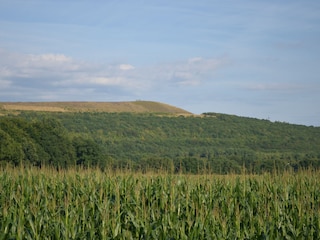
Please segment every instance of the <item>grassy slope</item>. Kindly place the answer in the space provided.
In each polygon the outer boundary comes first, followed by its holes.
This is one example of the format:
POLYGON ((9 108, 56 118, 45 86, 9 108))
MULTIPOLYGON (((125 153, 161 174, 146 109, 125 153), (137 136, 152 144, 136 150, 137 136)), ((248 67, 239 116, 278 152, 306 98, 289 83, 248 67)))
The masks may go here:
POLYGON ((185 110, 166 104, 157 102, 147 101, 133 101, 131 102, 4 102, 0 103, 0 109, 10 111, 14 110, 23 111, 39 111, 62 112, 148 112, 165 113, 187 115, 192 114, 185 110))

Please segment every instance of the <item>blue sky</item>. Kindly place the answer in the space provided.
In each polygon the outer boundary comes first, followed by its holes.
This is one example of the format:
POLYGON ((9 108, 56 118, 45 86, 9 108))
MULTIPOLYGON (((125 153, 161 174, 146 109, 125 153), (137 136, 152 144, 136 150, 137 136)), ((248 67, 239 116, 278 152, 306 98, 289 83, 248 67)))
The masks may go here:
POLYGON ((181 1, 151 0, 147 1, 75 0, 0 0, 0 101, 111 101, 150 100, 163 102, 183 108, 194 113, 211 112, 218 112, 299 124, 320 126, 320 0, 284 0, 280 1, 270 0, 226 0, 222 1, 210 0, 187 0, 181 1))

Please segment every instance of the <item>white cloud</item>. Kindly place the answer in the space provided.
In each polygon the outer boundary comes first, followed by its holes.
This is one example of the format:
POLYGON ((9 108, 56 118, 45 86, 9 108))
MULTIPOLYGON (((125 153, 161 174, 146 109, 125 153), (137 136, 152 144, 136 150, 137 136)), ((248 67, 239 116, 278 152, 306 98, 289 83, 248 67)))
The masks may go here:
POLYGON ((77 71, 81 68, 85 67, 85 65, 81 66, 82 63, 77 62, 66 56, 62 54, 44 54, 40 55, 28 54, 19 54, 0 50, 0 54, 2 55, 0 59, 0 64, 3 66, 0 70, 0 77, 12 79, 23 78, 27 79, 28 78, 32 79, 41 78, 45 79, 51 76, 63 76, 68 72, 72 72, 77 71))
POLYGON ((185 79, 189 79, 193 77, 193 74, 189 72, 185 72, 187 71, 183 72, 176 72, 174 75, 175 77, 185 79))
POLYGON ((128 70, 132 70, 136 68, 135 67, 129 64, 120 64, 119 67, 120 70, 124 70, 124 71, 128 70))
POLYGON ((200 82, 196 80, 184 80, 186 81, 182 81, 178 82, 179 85, 184 86, 196 86, 200 84, 200 82))
POLYGON ((28 59, 33 62, 45 62, 58 63, 62 63, 71 62, 72 60, 71 58, 66 56, 62 54, 44 54, 40 55, 28 55, 28 59))
POLYGON ((78 63, 71 58, 66 56, 62 54, 45 54, 41 55, 27 55, 22 58, 20 63, 22 68, 28 71, 32 74, 35 70, 35 72, 48 71, 55 72, 76 71, 78 70, 82 67, 78 65, 82 63, 78 63))
POLYGON ((86 84, 93 85, 110 86, 124 86, 126 83, 126 79, 119 77, 88 77, 87 79, 77 80, 76 80, 71 83, 86 84))
POLYGON ((11 72, 8 67, 4 66, 0 68, 0 76, 3 77, 7 77, 11 75, 11 72))
POLYGON ((177 84, 183 86, 191 85, 193 86, 198 85, 210 79, 214 79, 217 70, 223 67, 229 63, 228 58, 224 57, 211 59, 207 58, 195 57, 182 61, 155 66, 151 69, 153 73, 154 77, 162 83, 167 82, 173 84, 177 84))
POLYGON ((2 57, 0 60, 2 67, 0 70, 0 78, 11 81, 17 85, 21 84, 22 77, 26 81, 33 82, 39 79, 43 84, 59 86, 65 86, 69 84, 80 84, 87 83, 107 85, 113 85, 111 84, 119 85, 122 81, 119 77, 124 70, 130 70, 135 68, 129 64, 120 64, 119 66, 88 63, 76 60, 62 54, 43 54, 39 55, 29 54, 19 54, 7 52, 2 49, 2 57))
MULTIPOLYGON (((104 64, 90 63, 77 60, 63 54, 22 54, 9 52, 0 49, 1 56, 0 61, 1 66, 0 73, 1 95, 5 85, 10 92, 21 96, 29 94, 29 98, 35 99, 44 99, 61 100, 61 98, 55 98, 60 94, 64 96, 66 89, 78 89, 78 91, 83 93, 90 89, 91 96, 84 96, 81 98, 93 99, 96 97, 94 92, 98 92, 102 94, 104 91, 119 98, 121 94, 127 94, 122 96, 128 99, 128 93, 133 96, 146 93, 165 91, 177 87, 198 86, 204 81, 213 77, 217 69, 224 65, 228 62, 226 58, 209 59, 197 57, 175 62, 142 67, 135 67, 129 63, 113 64, 104 64)), ((70 98, 74 97, 79 99, 79 94, 71 94, 70 98)))
POLYGON ((191 58, 187 61, 190 63, 192 63, 201 62, 203 59, 201 57, 193 57, 195 58, 191 58))

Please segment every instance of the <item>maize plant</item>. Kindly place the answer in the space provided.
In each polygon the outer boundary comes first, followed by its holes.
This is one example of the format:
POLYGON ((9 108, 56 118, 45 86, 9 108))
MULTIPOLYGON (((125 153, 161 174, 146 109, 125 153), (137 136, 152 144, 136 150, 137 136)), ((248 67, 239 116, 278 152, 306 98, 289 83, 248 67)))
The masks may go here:
POLYGON ((0 172, 0 239, 320 239, 320 180, 318 172, 307 171, 293 174, 237 175, 186 175, 111 173, 97 170, 68 170, 59 172, 48 169, 5 169, 0 172))

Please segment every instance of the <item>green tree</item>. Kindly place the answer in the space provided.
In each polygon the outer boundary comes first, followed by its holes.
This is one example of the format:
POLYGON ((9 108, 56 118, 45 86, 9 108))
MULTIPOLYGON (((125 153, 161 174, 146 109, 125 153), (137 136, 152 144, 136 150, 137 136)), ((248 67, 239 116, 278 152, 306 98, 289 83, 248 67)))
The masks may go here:
POLYGON ((72 143, 75 150, 76 158, 76 163, 77 165, 90 166, 97 166, 101 160, 102 158, 102 152, 98 144, 96 144, 92 139, 88 139, 83 137, 78 136, 73 138, 72 143))
POLYGON ((10 137, 7 133, 0 129, 0 161, 8 162, 14 165, 15 166, 19 165, 23 159, 24 154, 22 148, 20 144, 14 141, 14 139, 10 137))

